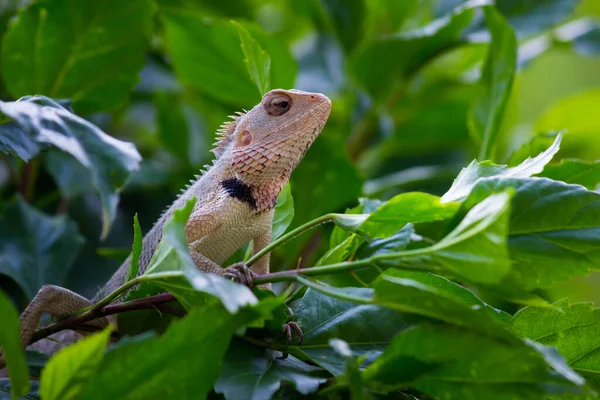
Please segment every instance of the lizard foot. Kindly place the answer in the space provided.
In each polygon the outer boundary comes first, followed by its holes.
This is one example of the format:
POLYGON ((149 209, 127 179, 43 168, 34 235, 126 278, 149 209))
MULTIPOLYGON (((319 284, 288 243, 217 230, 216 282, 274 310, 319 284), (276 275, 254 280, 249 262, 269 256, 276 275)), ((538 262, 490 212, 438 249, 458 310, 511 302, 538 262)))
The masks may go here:
MULTIPOLYGON (((293 321, 283 324, 284 335, 285 333, 287 341, 286 343, 288 346, 291 342, 292 338, 292 332, 296 333, 298 340, 298 346, 302 343, 303 336, 303 332, 298 323, 293 321)), ((289 354, 287 351, 284 351, 281 357, 277 358, 282 360, 287 358, 289 354)))
POLYGON ((242 284, 252 289, 254 286, 253 280, 256 275, 245 263, 241 262, 232 265, 224 269, 223 276, 226 278, 242 284))

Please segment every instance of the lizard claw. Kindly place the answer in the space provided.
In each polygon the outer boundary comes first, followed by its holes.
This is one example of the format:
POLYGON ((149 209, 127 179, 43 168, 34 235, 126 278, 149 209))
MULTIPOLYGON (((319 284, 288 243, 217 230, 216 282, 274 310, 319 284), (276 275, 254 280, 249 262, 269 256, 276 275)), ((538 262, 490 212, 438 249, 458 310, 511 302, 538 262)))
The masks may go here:
MULTIPOLYGON (((296 333, 298 340, 298 345, 302 344, 303 336, 303 332, 298 323, 293 321, 283 324, 283 330, 284 330, 283 334, 286 335, 286 345, 290 345, 292 338, 292 332, 296 333)), ((277 358, 282 360, 287 358, 289 354, 287 351, 284 351, 281 357, 277 358)))
POLYGON ((254 286, 253 280, 256 275, 245 263, 241 262, 232 265, 224 269, 223 276, 226 278, 242 284, 252 289, 254 286))

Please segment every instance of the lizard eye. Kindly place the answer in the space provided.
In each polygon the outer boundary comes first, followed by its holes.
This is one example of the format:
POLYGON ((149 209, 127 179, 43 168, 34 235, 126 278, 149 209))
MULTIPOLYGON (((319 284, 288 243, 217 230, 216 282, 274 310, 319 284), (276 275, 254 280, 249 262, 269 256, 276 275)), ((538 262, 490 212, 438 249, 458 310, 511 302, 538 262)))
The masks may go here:
POLYGON ((278 116, 283 115, 288 112, 291 108, 292 102, 291 98, 285 94, 279 94, 272 97, 263 103, 263 106, 267 113, 272 116, 278 116))

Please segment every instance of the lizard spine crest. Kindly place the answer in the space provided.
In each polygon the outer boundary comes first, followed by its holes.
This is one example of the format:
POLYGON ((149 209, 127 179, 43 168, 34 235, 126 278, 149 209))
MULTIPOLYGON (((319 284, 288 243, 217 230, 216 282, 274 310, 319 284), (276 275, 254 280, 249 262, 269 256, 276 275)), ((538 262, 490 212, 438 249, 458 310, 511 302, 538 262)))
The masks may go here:
POLYGON ((232 140, 232 136, 235 130, 237 123, 238 119, 247 113, 246 109, 244 112, 236 112, 237 115, 231 115, 227 116, 233 120, 226 121, 218 128, 217 132, 217 139, 215 143, 214 142, 214 147, 211 151, 216 155, 217 159, 221 157, 228 147, 232 140))

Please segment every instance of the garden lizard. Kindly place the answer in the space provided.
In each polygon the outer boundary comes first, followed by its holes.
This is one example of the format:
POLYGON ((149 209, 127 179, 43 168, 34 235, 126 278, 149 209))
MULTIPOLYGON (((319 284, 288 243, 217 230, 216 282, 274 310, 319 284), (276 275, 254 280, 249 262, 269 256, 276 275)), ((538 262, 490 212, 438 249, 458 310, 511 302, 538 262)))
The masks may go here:
MULTIPOLYGON (((193 195, 198 199, 185 228, 190 255, 199 269, 207 273, 218 274, 251 287, 253 275, 269 273, 269 254, 264 255, 250 269, 241 262, 226 268, 220 266, 237 250, 253 240, 253 253, 258 252, 270 243, 275 203, 279 193, 288 181, 292 172, 321 131, 330 114, 331 102, 324 94, 276 89, 265 94, 261 102, 249 111, 238 113, 220 127, 214 150, 216 157, 211 166, 200 174, 162 215, 154 226, 144 237, 139 264, 139 276, 144 273, 161 238, 163 225, 176 209, 181 208, 193 195)), ((130 266, 131 254, 95 297, 90 300, 62 287, 47 285, 42 287, 21 315, 21 342, 25 347, 30 341, 43 313, 49 313, 59 320, 97 302, 123 284, 130 266)), ((102 326, 108 323, 105 318, 91 323, 102 326)))

